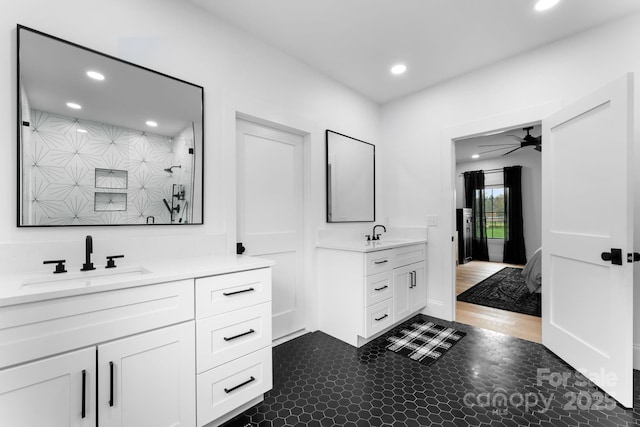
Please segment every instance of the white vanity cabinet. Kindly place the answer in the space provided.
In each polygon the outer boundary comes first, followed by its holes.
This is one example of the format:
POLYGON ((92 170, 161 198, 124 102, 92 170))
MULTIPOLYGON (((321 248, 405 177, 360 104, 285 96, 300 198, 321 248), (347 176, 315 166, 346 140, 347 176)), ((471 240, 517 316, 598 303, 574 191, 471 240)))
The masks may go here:
POLYGON ((193 316, 193 279, 67 297, 0 307, 0 359, 5 369, 0 369, 0 425, 17 426, 27 425, 68 426, 103 426, 157 427, 195 424, 195 364, 193 358, 195 334, 193 316), (37 416, 47 421, 39 423, 37 416))
POLYGON ((56 426, 88 427, 96 425, 96 413, 99 426, 187 426, 195 424, 195 397, 194 364, 192 355, 194 343, 194 330, 192 321, 61 355, 51 357, 0 371, 0 419, 3 425, 15 427, 56 426), (96 395, 99 408, 96 412, 96 395))
POLYGON ((95 396, 96 384, 96 352, 94 347, 85 349, 21 365, 16 367, 0 370, 0 425, 16 427, 50 426, 87 427, 96 426, 95 396))
POLYGON ((394 287, 393 288, 393 311, 395 319, 401 320, 425 306, 426 304, 425 279, 425 265, 422 261, 394 269, 393 278, 394 287))
POLYGON ((190 321, 103 344, 97 346, 98 386, 98 423, 99 427, 180 426, 193 426, 195 422, 195 363, 193 357, 195 342, 194 322, 190 321))
POLYGON ((129 286, 118 282, 101 288, 87 289, 88 283, 76 288, 77 280, 66 287, 63 281, 41 286, 50 291, 40 296, 31 290, 20 295, 20 286, 9 296, 0 296, 0 426, 23 427, 175 427, 214 426, 259 402, 272 386, 271 355, 271 261, 236 256, 213 260, 174 262, 170 270, 152 277, 139 279, 129 286), (52 285, 60 292, 50 292, 52 285))
POLYGON ((271 315, 271 270, 264 268, 244 272, 200 278, 196 279, 196 325, 197 347, 196 354, 197 376, 197 426, 218 425, 261 401, 264 393, 272 388, 272 355, 271 346, 272 338, 271 315))
POLYGON ((361 251, 348 244, 345 250, 338 245, 318 247, 318 266, 320 309, 320 330, 352 345, 359 347, 426 306, 426 244, 420 243, 379 249, 370 246, 361 251))

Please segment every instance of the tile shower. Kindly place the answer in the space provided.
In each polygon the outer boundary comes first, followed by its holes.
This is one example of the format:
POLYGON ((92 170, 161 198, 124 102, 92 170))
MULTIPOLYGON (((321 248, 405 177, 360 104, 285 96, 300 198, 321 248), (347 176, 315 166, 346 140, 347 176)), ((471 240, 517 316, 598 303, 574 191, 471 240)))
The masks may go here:
POLYGON ((28 189, 22 202, 24 223, 42 225, 97 224, 140 224, 189 222, 193 164, 193 129, 189 126, 173 137, 159 135, 35 110, 31 110, 30 117, 23 122, 24 159, 23 170, 23 185, 28 189))

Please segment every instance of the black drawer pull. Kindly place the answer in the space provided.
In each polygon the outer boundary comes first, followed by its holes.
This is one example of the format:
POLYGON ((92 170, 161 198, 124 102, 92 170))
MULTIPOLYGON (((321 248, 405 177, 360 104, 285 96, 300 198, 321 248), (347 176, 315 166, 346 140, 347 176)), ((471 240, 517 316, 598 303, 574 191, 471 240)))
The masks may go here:
POLYGON ((225 296, 229 296, 242 293, 253 291, 256 289, 252 288, 249 288, 243 290, 225 293, 222 294, 225 296))
POLYGON ((114 406, 114 366, 113 361, 109 362, 110 368, 110 393, 109 406, 112 407, 114 406))
POLYGON ((255 332, 252 328, 248 331, 231 337, 224 337, 222 338, 226 341, 230 341, 255 332))
POLYGON ((388 262, 388 260, 384 260, 380 261, 374 261, 374 264, 383 264, 388 262))
POLYGON ((235 390, 248 384, 256 380, 255 379, 252 375, 250 378, 250 379, 244 382, 229 389, 225 388, 224 389, 225 393, 230 393, 235 390))
POLYGON ((86 370, 82 370, 82 391, 81 412, 81 417, 84 418, 86 417, 86 404, 85 406, 86 398, 86 370))
POLYGON ((386 284, 385 286, 378 288, 374 288, 375 291, 380 291, 385 289, 389 287, 386 284))
POLYGON ((388 314, 386 314, 378 318, 375 318, 376 321, 381 321, 381 320, 386 318, 387 316, 388 318, 388 314))

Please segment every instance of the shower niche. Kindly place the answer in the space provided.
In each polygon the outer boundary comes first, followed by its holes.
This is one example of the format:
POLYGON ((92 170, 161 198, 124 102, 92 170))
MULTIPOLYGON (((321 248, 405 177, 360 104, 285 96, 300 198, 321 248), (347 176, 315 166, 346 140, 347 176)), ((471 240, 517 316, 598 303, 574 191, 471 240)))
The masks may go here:
POLYGON ((95 187, 98 188, 115 189, 119 189, 126 190, 128 187, 128 172, 125 170, 103 169, 95 168, 95 187))
POLYGON ((204 92, 202 87, 41 32, 18 24, 17 31, 18 53, 18 135, 19 193, 18 226, 145 225, 168 225, 203 224, 203 102, 204 92), (88 70, 101 77, 97 80, 89 76, 88 70))

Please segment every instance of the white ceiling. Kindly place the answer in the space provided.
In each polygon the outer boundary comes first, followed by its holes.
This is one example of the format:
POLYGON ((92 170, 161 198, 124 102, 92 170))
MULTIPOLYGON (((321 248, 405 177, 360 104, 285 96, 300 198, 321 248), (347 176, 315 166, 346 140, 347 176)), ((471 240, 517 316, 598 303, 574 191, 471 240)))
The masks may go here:
POLYGON ((384 103, 476 69, 617 18, 640 10, 640 0, 562 0, 556 8, 542 13, 533 11, 534 0, 189 0, 230 23, 298 59, 378 103, 384 103), (403 76, 391 76, 389 68, 398 61, 408 65, 408 71, 403 76))
POLYGON ((25 28, 20 28, 20 82, 24 89, 31 108, 83 120, 108 124, 170 137, 177 135, 194 122, 202 122, 202 95, 201 88, 173 78, 85 49, 25 28), (103 82, 97 82, 85 77, 86 70, 98 70, 107 77, 103 82), (65 103, 69 101, 79 103, 84 107, 80 110, 70 110, 65 103), (144 124, 148 119, 158 122, 158 127, 150 128, 144 124))

